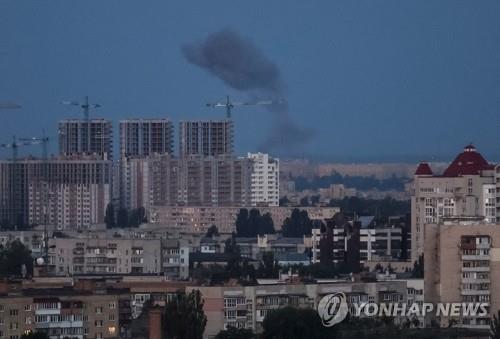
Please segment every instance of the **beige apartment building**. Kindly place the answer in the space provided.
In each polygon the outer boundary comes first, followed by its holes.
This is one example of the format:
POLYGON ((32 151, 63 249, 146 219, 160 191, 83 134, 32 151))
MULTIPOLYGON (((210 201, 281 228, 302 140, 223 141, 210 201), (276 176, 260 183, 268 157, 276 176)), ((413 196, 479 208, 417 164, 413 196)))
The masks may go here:
POLYGON ((440 317, 435 320, 443 327, 447 327, 452 319, 461 327, 488 329, 490 318, 500 310, 500 290, 497 285, 500 280, 500 229, 499 225, 480 224, 476 222, 451 219, 440 224, 429 224, 425 226, 425 252, 424 261, 425 301, 435 303, 489 303, 489 315, 482 317, 477 316, 463 317, 440 317))
MULTIPOLYGON (((191 207, 171 206, 154 206, 150 208, 149 215, 149 221, 154 224, 163 225, 168 229, 174 231, 188 233, 205 233, 211 225, 216 225, 220 233, 231 233, 236 230, 235 227, 236 218, 241 208, 247 208, 248 210, 255 208, 259 210, 261 215, 266 213, 270 213, 273 220, 275 229, 280 230, 286 218, 290 217, 294 207, 256 207, 243 205, 240 207, 209 207, 195 206, 191 207)), ((299 209, 307 211, 310 219, 323 221, 332 218, 336 213, 340 212, 340 208, 336 207, 302 207, 299 209)))
POLYGON ((416 261, 423 252, 424 246, 424 225, 438 223, 444 218, 451 217, 480 217, 486 223, 497 223, 497 201, 500 197, 497 193, 497 182, 500 177, 495 167, 486 161, 473 145, 467 145, 464 149, 445 170, 442 174, 434 174, 428 163, 420 163, 414 176, 411 201, 412 231, 412 260, 416 261))
MULTIPOLYGON (((350 313, 354 315, 353 303, 373 302, 377 303, 389 301, 407 303, 407 285, 405 281, 391 281, 368 283, 357 283, 346 281, 339 281, 334 283, 314 284, 278 284, 250 286, 218 287, 186 287, 187 294, 192 290, 200 290, 204 301, 204 311, 207 317, 207 324, 203 338, 212 338, 220 331, 230 326, 234 327, 251 329, 257 333, 262 333, 262 324, 266 316, 272 311, 287 306, 316 309, 319 301, 325 295, 338 292, 345 292, 350 309, 350 313)), ((402 319, 396 318, 394 322, 399 323, 402 319)))
POLYGON ((121 291, 107 289, 100 294, 66 288, 58 289, 39 289, 5 292, 0 296, 0 338, 19 338, 24 334, 35 332, 44 332, 51 338, 76 338, 80 339, 87 338, 118 338, 120 333, 120 316, 119 309, 122 299, 129 301, 129 294, 124 295, 121 291))
POLYGON ((216 207, 229 206, 243 206, 251 204, 251 185, 252 161, 248 159, 233 158, 229 156, 188 156, 181 158, 175 158, 168 154, 143 158, 127 159, 122 166, 122 198, 124 206, 130 208, 145 207, 147 211, 153 206, 212 206, 216 207))
POLYGON ((158 273, 162 272, 162 248, 160 239, 143 239, 97 238, 53 238, 49 239, 49 263, 55 275, 92 274, 104 274, 108 273, 121 274, 129 274, 158 273))

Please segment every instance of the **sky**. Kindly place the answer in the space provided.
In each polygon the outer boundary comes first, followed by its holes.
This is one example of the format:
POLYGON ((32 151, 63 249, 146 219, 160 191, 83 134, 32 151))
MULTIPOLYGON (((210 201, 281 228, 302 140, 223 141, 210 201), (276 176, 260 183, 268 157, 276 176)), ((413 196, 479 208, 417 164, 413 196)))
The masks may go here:
MULTIPOLYGON (((41 135, 43 128, 47 135, 56 137, 57 120, 82 116, 77 108, 61 105, 61 101, 90 95, 90 100, 103 106, 91 116, 114 120, 117 135, 117 120, 138 117, 167 117, 175 122, 177 142, 177 122, 184 119, 224 119, 224 110, 206 107, 205 103, 222 99, 228 94, 235 100, 246 99, 246 94, 230 88, 219 79, 186 60, 180 46, 201 41, 213 32, 229 29, 252 41, 262 54, 279 68, 289 108, 289 115, 295 124, 311 131, 312 137, 291 149, 274 149, 271 154, 282 157, 297 157, 333 161, 407 161, 452 159, 468 142, 473 142, 488 160, 500 159, 500 1, 427 0, 263 1, 192 1, 60 0, 38 1, 0 0, 0 101, 13 101, 22 105, 22 110, 0 111, 0 143, 10 141, 12 136, 29 137, 41 135)), ((238 154, 256 151, 263 140, 273 132, 271 113, 262 107, 251 106, 234 110, 235 146, 238 154)), ((39 147, 31 147, 23 152, 41 153, 39 147)), ((57 152, 57 141, 53 139, 50 150, 57 152)), ((6 157, 10 152, 1 149, 0 156, 6 157)))

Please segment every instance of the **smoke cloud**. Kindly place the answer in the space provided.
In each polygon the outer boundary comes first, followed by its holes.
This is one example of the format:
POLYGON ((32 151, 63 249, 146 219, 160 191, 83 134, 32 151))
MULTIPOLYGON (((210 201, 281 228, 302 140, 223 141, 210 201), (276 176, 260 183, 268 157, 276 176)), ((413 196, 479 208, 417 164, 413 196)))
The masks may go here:
POLYGON ((273 114, 274 120, 271 135, 260 145, 259 149, 265 151, 280 150, 290 154, 310 139, 312 135, 311 131, 302 128, 295 123, 289 115, 285 93, 285 89, 278 66, 270 60, 249 40, 242 37, 232 30, 226 29, 210 34, 203 42, 183 45, 181 49, 187 61, 203 69, 221 80, 230 87, 244 93, 253 100, 274 100, 276 104, 264 106, 273 114))

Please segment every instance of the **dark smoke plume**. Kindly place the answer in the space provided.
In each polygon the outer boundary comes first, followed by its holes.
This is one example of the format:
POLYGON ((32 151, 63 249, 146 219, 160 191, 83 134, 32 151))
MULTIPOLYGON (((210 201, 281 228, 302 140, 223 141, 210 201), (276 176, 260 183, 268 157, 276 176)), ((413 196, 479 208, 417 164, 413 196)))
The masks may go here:
POLYGON ((293 152, 296 147, 302 145, 309 140, 313 133, 296 125, 291 119, 288 113, 288 106, 285 99, 285 87, 282 81, 279 68, 258 50, 252 42, 243 38, 232 30, 226 29, 209 35, 204 42, 182 46, 182 52, 189 62, 200 67, 220 79, 230 87, 244 93, 254 100, 273 100, 280 103, 265 106, 274 116, 272 135, 260 146, 261 150, 279 149, 293 152))

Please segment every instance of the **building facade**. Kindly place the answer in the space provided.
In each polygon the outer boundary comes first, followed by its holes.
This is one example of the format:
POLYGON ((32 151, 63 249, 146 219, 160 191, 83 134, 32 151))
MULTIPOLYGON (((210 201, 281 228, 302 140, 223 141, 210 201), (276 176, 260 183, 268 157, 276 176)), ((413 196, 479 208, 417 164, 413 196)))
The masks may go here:
POLYGON ((280 196, 279 191, 279 160, 271 157, 267 154, 261 153, 248 153, 247 157, 253 161, 253 170, 251 176, 251 204, 254 206, 279 206, 279 200, 280 196))
POLYGON ((154 206, 210 206, 214 207, 233 206, 245 206, 251 204, 251 182, 252 160, 243 158, 234 158, 227 156, 208 157, 194 156, 189 156, 181 158, 175 158, 167 154, 145 158, 127 159, 123 166, 122 197, 125 206, 129 208, 145 207, 148 211, 154 206))
POLYGON ((497 182, 499 178, 494 166, 488 163, 476 149, 473 145, 467 145, 463 150, 441 175, 434 175, 428 163, 421 163, 415 172, 413 184, 411 201, 412 231, 412 260, 416 261, 423 252, 424 244, 424 224, 439 223, 443 218, 452 217, 482 217, 486 223, 495 223, 497 219, 497 201, 500 197, 497 193, 497 182))
POLYGON ((146 157, 155 154, 173 154, 173 123, 167 119, 129 119, 119 121, 120 135, 120 156, 122 159, 128 157, 146 157))
POLYGON ((64 156, 87 155, 96 155, 100 158, 106 160, 113 158, 113 148, 112 144, 113 140, 112 129, 112 125, 111 121, 103 119, 92 119, 88 121, 81 119, 67 119, 59 121, 58 125, 59 141, 59 154, 64 156))
POLYGON ((204 156, 233 155, 233 122, 230 120, 205 120, 203 121, 181 121, 179 125, 179 153, 180 157, 193 155, 204 156))
POLYGON ((425 254, 424 259, 425 301, 435 303, 485 303, 489 304, 487 316, 474 315, 453 317, 439 317, 435 319, 441 327, 446 327, 452 322, 461 327, 484 329, 489 329, 490 320, 500 307, 500 291, 495 283, 500 280, 500 227, 472 221, 455 220, 451 219, 440 224, 429 224, 425 226, 425 254))
POLYGON ((80 229, 104 222, 105 209, 111 199, 112 179, 112 162, 108 160, 102 160, 96 156, 61 157, 45 160, 28 159, 13 161, 0 161, 0 219, 4 223, 19 225, 30 224, 50 224, 55 225, 60 229, 74 228, 80 229))

